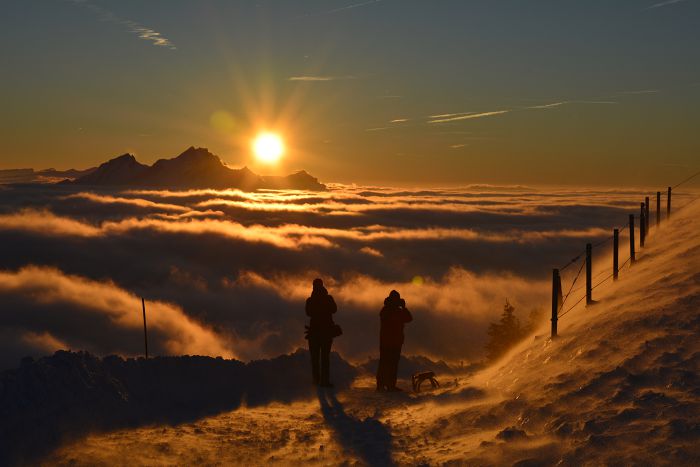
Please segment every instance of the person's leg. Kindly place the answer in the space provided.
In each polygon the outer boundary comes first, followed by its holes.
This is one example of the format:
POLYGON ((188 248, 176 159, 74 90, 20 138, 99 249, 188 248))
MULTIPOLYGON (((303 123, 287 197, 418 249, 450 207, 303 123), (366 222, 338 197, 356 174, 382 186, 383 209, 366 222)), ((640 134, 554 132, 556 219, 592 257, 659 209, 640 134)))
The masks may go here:
POLYGON ((332 344, 332 339, 328 339, 323 341, 320 345, 320 359, 321 365, 320 380, 320 384, 325 384, 326 385, 330 384, 330 372, 329 374, 330 364, 329 360, 330 358, 330 352, 332 344))
POLYGON ((319 341, 313 338, 309 338, 309 349, 311 358, 312 372, 313 383, 318 385, 320 381, 320 372, 319 363, 321 347, 319 341))
POLYGON ((380 391, 386 389, 386 368, 385 361, 386 357, 384 349, 380 347, 380 355, 377 369, 376 378, 377 390, 380 391))
POLYGON ((396 388, 397 377, 399 360, 400 358, 401 348, 393 348, 390 349, 388 358, 389 362, 388 367, 387 386, 390 388, 396 388))

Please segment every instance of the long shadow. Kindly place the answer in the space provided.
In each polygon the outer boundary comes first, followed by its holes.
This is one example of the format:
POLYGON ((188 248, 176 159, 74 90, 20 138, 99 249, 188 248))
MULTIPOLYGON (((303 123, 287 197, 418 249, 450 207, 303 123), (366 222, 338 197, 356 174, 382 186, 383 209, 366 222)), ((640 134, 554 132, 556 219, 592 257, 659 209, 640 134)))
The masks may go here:
POLYGON ((347 414, 333 392, 318 389, 318 397, 322 413, 326 422, 333 430, 338 441, 346 450, 354 453, 366 464, 372 466, 395 466, 391 453, 392 436, 388 429, 380 422, 374 418, 368 417, 362 420, 347 414))
MULTIPOLYGON (((27 360, 17 369, 0 372, 0 466, 18 464, 32 464, 62 444, 78 439, 88 434, 156 424, 176 425, 235 409, 245 402, 249 406, 263 405, 274 401, 285 403, 314 398, 312 385, 299 383, 309 378, 308 354, 305 350, 271 359, 246 363, 218 358, 189 356, 126 360, 114 356, 101 359, 86 353, 60 351, 52 356, 42 358, 37 361, 27 360)), ((342 388, 348 387, 357 374, 356 369, 333 353, 331 357, 336 383, 342 388)))

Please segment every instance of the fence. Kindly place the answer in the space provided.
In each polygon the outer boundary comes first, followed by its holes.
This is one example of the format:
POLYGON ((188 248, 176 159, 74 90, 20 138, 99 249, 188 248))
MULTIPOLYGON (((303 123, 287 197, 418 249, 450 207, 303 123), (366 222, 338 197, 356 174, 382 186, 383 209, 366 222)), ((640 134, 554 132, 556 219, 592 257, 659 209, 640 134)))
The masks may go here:
MULTIPOLYGON (((613 235, 594 244, 588 243, 584 251, 560 268, 553 269, 552 274, 551 338, 555 338, 558 334, 558 323, 561 318, 571 311, 585 299, 587 306, 596 303, 593 299, 593 290, 609 280, 618 280, 620 271, 628 264, 633 265, 637 260, 635 228, 638 224, 640 250, 644 247, 650 232, 650 197, 646 196, 640 207, 639 215, 630 214, 627 225, 613 229, 613 235), (612 270, 606 277, 594 284, 601 276, 610 270, 605 269, 593 278, 593 250, 611 241, 613 242, 612 251, 612 270), (565 295, 563 293, 560 273, 581 260, 581 264, 565 295), (619 236, 625 229, 629 229, 629 257, 619 266, 619 236), (564 306, 572 293, 585 289, 585 293, 564 311, 564 306), (585 286, 574 288, 585 266, 585 286)), ((671 216, 672 196, 673 190, 700 175, 699 171, 679 183, 667 188, 666 199, 666 221, 670 220, 671 216)), ((657 190, 656 195, 655 228, 659 229, 662 219, 662 212, 661 203, 662 193, 657 190)), ((676 210, 683 209, 700 198, 696 197, 676 210)))

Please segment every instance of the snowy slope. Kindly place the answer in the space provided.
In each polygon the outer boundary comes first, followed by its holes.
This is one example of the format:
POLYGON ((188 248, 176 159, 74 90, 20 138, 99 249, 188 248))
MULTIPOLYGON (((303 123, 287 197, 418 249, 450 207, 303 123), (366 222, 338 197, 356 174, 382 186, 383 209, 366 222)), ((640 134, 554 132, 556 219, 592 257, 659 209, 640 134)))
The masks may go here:
POLYGON ((539 465, 543 464, 578 465, 700 465, 700 234, 700 202, 676 214, 672 222, 653 232, 636 265, 624 269, 618 282, 608 281, 595 290, 596 306, 578 306, 560 320, 560 339, 548 339, 548 323, 499 363, 472 376, 446 384, 438 393, 385 395, 374 393, 369 376, 356 382, 353 388, 336 393, 319 392, 316 399, 288 404, 271 403, 263 407, 246 407, 186 424, 131 429, 90 437, 55 451, 47 462, 143 464, 178 463, 292 464, 301 462, 324 465, 347 462, 374 465, 398 464, 539 465))

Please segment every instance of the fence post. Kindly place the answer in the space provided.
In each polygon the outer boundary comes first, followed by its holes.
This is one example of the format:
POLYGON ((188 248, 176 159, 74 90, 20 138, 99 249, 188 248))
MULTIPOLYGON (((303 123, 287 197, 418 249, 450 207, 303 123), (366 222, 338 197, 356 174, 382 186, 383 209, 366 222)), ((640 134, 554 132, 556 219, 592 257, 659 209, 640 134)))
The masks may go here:
POLYGON ((614 228, 613 243, 613 279, 616 280, 618 279, 618 262, 619 256, 618 258, 619 242, 619 230, 614 228))
POLYGON ((143 317, 144 331, 145 353, 145 358, 148 359, 148 350, 147 329, 146 318, 145 301, 143 297, 142 299, 142 305, 143 317))
POLYGON ((561 302, 561 281, 558 269, 553 269, 552 282, 552 303, 551 326, 551 337, 553 338, 557 337, 557 329, 558 319, 559 305, 561 302))
POLYGON ((592 303, 592 244, 588 243, 586 246, 586 304, 588 305, 592 303))
POLYGON ((629 236, 630 256, 630 260, 632 264, 636 261, 635 256, 635 250, 634 219, 634 215, 630 213, 629 218, 629 236))
POLYGON ((645 228, 645 204, 641 202, 640 219, 639 223, 640 239, 640 250, 645 244, 645 233, 646 235, 645 228))
POLYGON ((671 212, 671 204, 672 192, 672 188, 670 187, 668 187, 667 196, 667 220, 670 220, 671 212))
POLYGON ((656 225, 657 229, 659 228, 660 224, 661 212, 660 214, 661 204, 661 192, 657 190, 656 207, 656 225))
POLYGON ((650 221, 650 199, 647 195, 647 197, 645 197, 645 230, 647 235, 649 235, 650 231, 649 227, 650 221))

